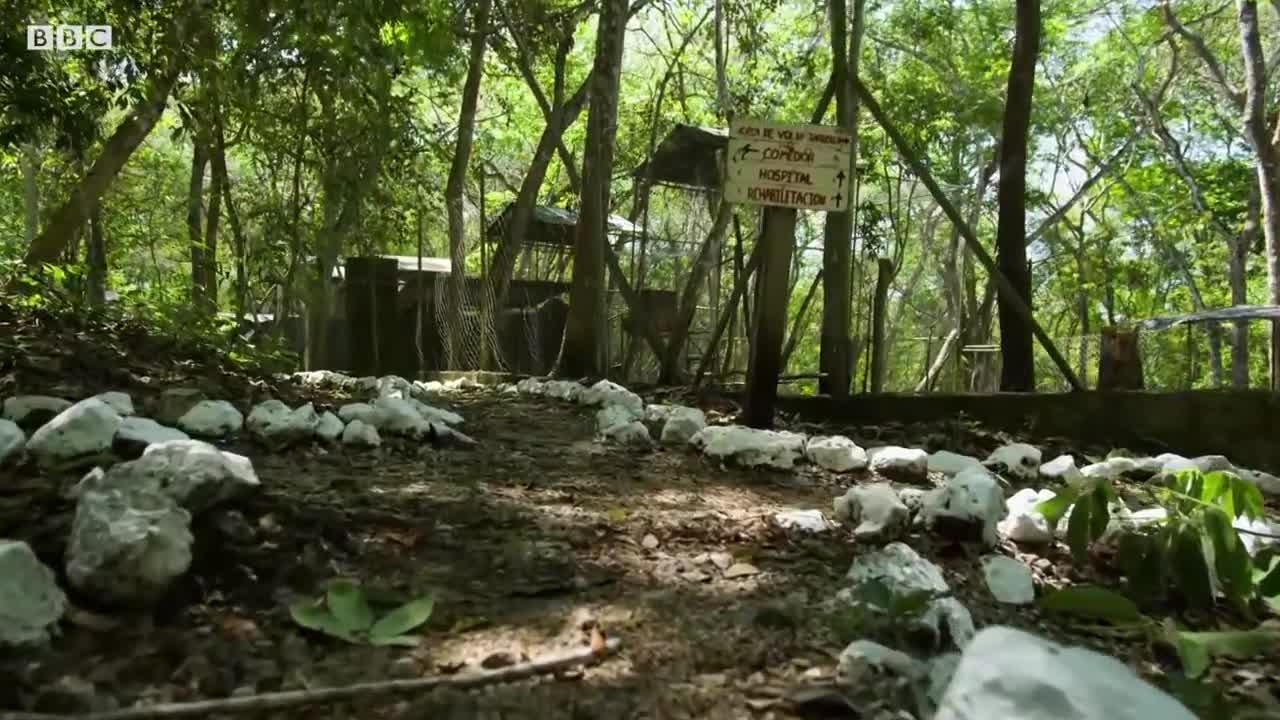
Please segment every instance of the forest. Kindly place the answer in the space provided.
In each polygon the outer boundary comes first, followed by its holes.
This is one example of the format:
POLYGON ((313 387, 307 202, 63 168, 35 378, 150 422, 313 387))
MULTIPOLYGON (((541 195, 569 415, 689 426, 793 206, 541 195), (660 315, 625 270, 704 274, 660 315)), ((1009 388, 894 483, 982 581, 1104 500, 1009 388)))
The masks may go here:
POLYGON ((226 717, 852 718, 940 720, 1280 718, 1280 451, 1274 443, 1280 368, 1280 0, 0 0, 0 720, 226 717))
MULTIPOLYGON (((835 92, 833 71, 851 67, 983 245, 996 248, 1000 227, 1001 141, 1016 25, 1015 6, 1006 2, 854 3, 843 12, 849 29, 836 38, 824 3, 636 3, 615 49, 598 43, 591 4, 543 2, 448 4, 340 3, 318 10, 305 3, 159 3, 138 12, 131 3, 102 2, 75 10, 115 28, 111 51, 25 52, 21 31, 6 36, 0 228, 5 276, 49 267, 66 298, 91 305, 110 301, 178 328, 215 327, 258 312, 274 319, 260 334, 281 339, 290 316, 333 300, 320 278, 343 257, 377 254, 449 259, 501 296, 513 277, 578 283, 572 237, 555 247, 537 244, 535 206, 596 213, 583 203, 592 182, 637 235, 610 234, 631 285, 674 294, 688 362, 678 373, 697 367, 721 315, 734 315, 711 353, 722 380, 745 371, 750 292, 740 312, 727 303, 759 235, 760 208, 741 205, 719 218, 713 189, 645 178, 645 161, 678 126, 724 129, 732 116, 844 125, 855 130, 858 186, 849 221, 853 227, 847 272, 833 265, 825 213, 801 211, 789 280, 785 373, 800 392, 816 391, 823 337, 839 337, 825 298, 848 277, 848 373, 853 391, 870 390, 876 285, 884 282, 883 371, 875 390, 998 390, 1001 330, 998 293, 948 217, 855 93, 835 92), (596 77, 606 49, 618 56, 617 78, 596 77), (617 119, 591 134, 591 107, 617 119), (590 156, 607 137, 610 158, 590 156), (848 51, 833 66, 833 41, 848 51)), ((1000 263, 1016 257, 1037 318, 1087 386, 1097 375, 1101 328, 1238 305, 1274 303, 1275 167, 1278 51, 1263 45, 1278 29, 1274 3, 1238 17, 1231 3, 1051 2, 1023 21, 1039 27, 1030 49, 1022 230, 1025 252, 1000 246, 1000 263)), ((1140 335, 1148 387, 1163 389, 1269 386, 1268 323, 1242 321, 1181 325, 1140 335)), ((634 352, 613 322, 611 371, 654 381, 660 364, 637 334, 634 352)), ((494 322, 478 297, 455 287, 443 296, 475 323, 437 321, 451 344, 494 322)), ((613 275, 592 313, 615 319, 631 311, 613 275)), ((512 362, 456 348, 445 366, 505 370, 512 362)), ((1037 343, 1035 389, 1068 387, 1037 343)), ((26 15, 56 17, 38 3, 26 15)))

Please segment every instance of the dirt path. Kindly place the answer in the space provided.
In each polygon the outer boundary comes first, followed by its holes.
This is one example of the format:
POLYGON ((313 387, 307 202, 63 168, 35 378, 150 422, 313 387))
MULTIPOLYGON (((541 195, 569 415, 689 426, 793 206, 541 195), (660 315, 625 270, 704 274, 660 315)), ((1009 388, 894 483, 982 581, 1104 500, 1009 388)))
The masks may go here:
MULTIPOLYGON (((279 718, 706 718, 783 717, 777 701, 790 688, 832 677, 842 642, 819 607, 838 590, 857 548, 842 529, 815 535, 778 528, 772 515, 786 508, 830 510, 831 498, 860 477, 836 477, 808 467, 792 475, 719 468, 685 449, 640 453, 594 443, 592 415, 579 407, 481 392, 453 402, 480 445, 473 449, 425 449, 414 458, 396 450, 351 455, 314 449, 269 455, 247 446, 265 490, 234 513, 207 520, 218 529, 197 528, 196 565, 165 611, 152 620, 83 617, 33 666, 0 665, 17 676, 12 688, 42 687, 67 675, 94 683, 97 694, 126 707, 142 698, 169 701, 437 674, 516 661, 585 642, 593 624, 624 643, 621 655, 587 671, 465 693, 445 692, 268 714, 279 718), (297 629, 288 615, 290 602, 321 594, 326 582, 342 576, 407 598, 430 590, 438 602, 417 649, 359 647, 297 629)), ((944 566, 953 589, 980 625, 1002 622, 1105 649, 1148 672, 1158 667, 1143 645, 1071 634, 1030 609, 1003 610, 985 596, 976 554, 914 534, 907 541, 944 566)), ((1042 560, 1036 570, 1049 577, 1068 564, 1042 560)), ((18 699, 0 690, 0 708, 18 706, 18 699)), ((863 717, 898 717, 868 706, 863 717)))

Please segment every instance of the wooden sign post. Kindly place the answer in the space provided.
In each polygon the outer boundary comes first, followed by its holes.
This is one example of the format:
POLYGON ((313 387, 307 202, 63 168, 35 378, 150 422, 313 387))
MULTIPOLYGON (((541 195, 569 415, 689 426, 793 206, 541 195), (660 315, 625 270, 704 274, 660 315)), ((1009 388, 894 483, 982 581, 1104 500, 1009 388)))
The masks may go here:
POLYGON ((788 310, 789 275, 795 243, 796 209, 846 212, 853 200, 851 196, 850 160, 851 136, 845 129, 811 125, 782 125, 747 119, 731 122, 726 171, 725 201, 763 206, 760 263, 755 286, 755 315, 744 405, 744 422, 755 428, 770 428, 772 424, 788 310))

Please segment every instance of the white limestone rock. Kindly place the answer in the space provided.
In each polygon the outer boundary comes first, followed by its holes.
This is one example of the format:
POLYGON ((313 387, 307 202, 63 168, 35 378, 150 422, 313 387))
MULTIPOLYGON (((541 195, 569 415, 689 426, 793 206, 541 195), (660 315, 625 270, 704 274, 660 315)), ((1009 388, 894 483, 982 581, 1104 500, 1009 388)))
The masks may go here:
POLYGON ((497 392, 501 395, 519 395, 519 389, 515 383, 504 383, 497 386, 497 392))
POLYGON ((948 476, 957 474, 970 467, 981 466, 982 462, 978 458, 945 450, 940 450, 929 455, 927 466, 928 472, 938 472, 948 476))
POLYGON ((315 436, 320 419, 310 401, 294 410, 279 400, 272 399, 260 403, 251 410, 246 425, 251 435, 269 448, 280 449, 308 441, 315 436))
POLYGON ((127 489, 88 490, 78 500, 66 554, 66 571, 68 579, 79 591, 111 604, 132 607, 145 607, 157 601, 177 578, 187 571, 191 563, 193 538, 190 528, 191 515, 168 495, 152 487, 140 486, 127 489))
POLYGON ((355 420, 359 420, 370 425, 377 425, 379 413, 369 404, 361 402, 345 404, 339 408, 338 415, 341 420, 345 423, 349 423, 355 420))
POLYGON ((5 398, 0 415, 5 419, 10 420, 28 431, 32 430, 44 424, 54 417, 71 407, 73 403, 62 398, 38 395, 28 395, 5 398))
POLYGON ((375 411, 371 416, 364 418, 364 422, 376 425, 380 434, 388 434, 420 439, 431 434, 430 423, 409 400, 391 397, 379 397, 373 401, 372 406, 375 411))
POLYGON ((987 468, 1000 472, 1018 481, 1025 483, 1037 481, 1042 458, 1042 454, 1039 448, 1025 443, 1011 443, 995 450, 983 463, 987 468))
POLYGON ((567 380, 553 380, 545 383, 543 389, 544 396, 554 399, 570 402, 577 402, 586 389, 583 385, 575 381, 567 380))
POLYGON ((109 391, 93 396, 108 405, 119 415, 123 418, 133 416, 135 411, 132 399, 130 395, 126 393, 118 391, 109 391))
POLYGON ((735 425, 731 426, 708 426, 694 435, 690 440, 690 444, 701 449, 706 456, 725 462, 732 461, 744 467, 757 467, 762 466, 783 470, 790 470, 803 455, 805 436, 793 432, 762 430, 735 425))
POLYGON ((379 378, 372 376, 364 376, 356 378, 353 386, 356 393, 362 396, 372 396, 376 397, 379 389, 379 378))
MULTIPOLYGON (((412 382, 411 396, 420 399, 444 393, 449 389, 441 381, 424 381, 418 380, 412 382)), ((512 383, 511 387, 515 388, 512 383)))
POLYGON ((869 464, 867 452, 852 440, 844 436, 837 435, 833 436, 818 436, 810 438, 805 446, 805 455, 812 462, 825 469, 835 472, 846 472, 864 469, 869 464))
POLYGON ((442 383, 445 391, 455 392, 466 390, 473 390, 482 389, 484 385, 472 378, 467 376, 463 376, 455 379, 445 381, 442 383))
POLYGON ((1073 485, 1080 481, 1082 475, 1073 456, 1067 454, 1063 454, 1048 462, 1041 465, 1039 469, 1039 476, 1048 481, 1073 485))
POLYGON ((836 676, 838 683, 844 687, 866 689, 881 683, 885 675, 895 676, 912 680, 922 679, 928 673, 926 665, 907 654, 872 641, 863 639, 852 642, 842 651, 839 657, 836 676))
POLYGON ((897 491, 898 497, 907 508, 911 516, 915 518, 923 507, 926 490, 918 487, 906 487, 897 491))
POLYGON ((1192 462, 1200 472, 1205 473, 1220 471, 1227 472, 1231 472, 1235 471, 1235 467, 1227 457, 1220 455, 1206 455, 1193 458, 1192 462))
POLYGON ((58 624, 67 608, 66 596, 57 585, 55 573, 41 562, 25 542, 0 539, 0 648, 23 648, 44 645, 58 632, 58 624))
POLYGON ((221 400, 203 400, 196 404, 177 421, 178 427, 191 435, 201 437, 224 437, 240 430, 244 422, 244 417, 231 403, 221 400))
POLYGON ((357 448, 375 448, 380 446, 381 439, 376 427, 360 419, 356 418, 351 420, 344 429, 342 435, 342 443, 347 446, 357 448))
POLYGON ((897 539, 906 531, 910 517, 910 512, 906 504, 901 501, 897 492, 886 482, 850 488, 844 496, 836 498, 834 502, 834 514, 837 519, 855 524, 854 534, 859 542, 882 543, 897 539))
POLYGON ((1154 458, 1161 463, 1161 473, 1177 473, 1186 470, 1199 470, 1198 465, 1191 459, 1172 453, 1164 453, 1154 458))
POLYGON ((867 456, 871 470, 884 477, 902 482, 920 484, 925 483, 928 478, 928 453, 920 449, 895 446, 882 446, 867 449, 867 456))
POLYGON ((204 391, 194 388, 177 387, 164 389, 158 397, 155 404, 154 419, 163 424, 171 426, 177 425, 182 417, 199 403, 207 399, 204 391))
POLYGON ((519 394, 524 395, 541 396, 545 391, 545 382, 536 378, 531 377, 523 379, 516 383, 516 387, 519 394))
POLYGON ((1054 529, 1050 527, 1047 519, 1035 509, 1039 504, 1055 497, 1056 493, 1046 489, 1038 490, 1027 488, 1018 491, 1006 501, 1006 516, 996 525, 1000 534, 1017 543, 1030 544, 1047 544, 1054 540, 1054 529))
POLYGON ((809 532, 823 532, 831 528, 828 521, 820 510, 812 509, 787 509, 775 513, 773 518, 779 527, 790 530, 799 530, 809 532))
POLYGON ((218 504, 242 498, 260 489, 261 483, 249 459, 241 455, 221 450, 206 442, 188 439, 177 439, 150 444, 138 459, 114 465, 104 472, 96 468, 82 479, 72 492, 74 496, 80 497, 89 492, 121 491, 127 494, 136 490, 164 494, 195 516, 218 504))
POLYGON ((624 405, 608 405, 596 411, 596 429, 598 434, 606 436, 613 428, 629 424, 637 419, 624 405))
POLYGON ((1021 605, 1034 603, 1035 593, 1033 578, 1029 568, 1018 560, 1002 555, 989 555, 982 559, 984 577, 988 588, 994 598, 1000 603, 1021 605))
POLYGON ((1256 485, 1264 496, 1271 497, 1280 497, 1280 479, 1270 474, 1261 471, 1242 469, 1237 469, 1237 475, 1243 479, 1256 485))
POLYGON ((932 706, 936 708, 940 703, 953 678, 961 658, 961 654, 957 652, 947 652, 929 659, 927 663, 927 687, 926 694, 932 706))
POLYGON ((638 420, 631 420, 621 424, 616 424, 602 431, 603 439, 622 445, 634 447, 651 447, 653 442, 647 427, 638 420))
POLYGON ((979 633, 966 648, 933 720, 1153 720, 1195 720, 1196 716, 1174 699, 1139 678, 1128 666, 1110 657, 1084 648, 1061 645, 1008 626, 989 626, 979 633))
POLYGON ((921 514, 924 526, 956 540, 981 541, 990 548, 999 542, 998 522, 1005 516, 1005 505, 1003 492, 997 480, 985 470, 980 468, 971 468, 948 480, 944 486, 927 492, 921 514))
POLYGON ((332 387, 340 389, 354 387, 357 379, 343 373, 330 370, 317 370, 313 371, 301 371, 293 373, 292 377, 301 384, 308 387, 332 387))
POLYGON ((429 422, 451 426, 456 426, 464 423, 464 418, 460 415, 451 411, 435 407, 417 400, 411 399, 409 401, 423 418, 429 422))
POLYGON ((162 425, 154 420, 138 416, 131 416, 123 419, 113 438, 112 447, 114 453, 122 458, 133 459, 141 456, 148 447, 154 444, 175 440, 189 440, 189 436, 183 431, 162 425))
POLYGON ((26 436, 20 427, 12 420, 0 418, 0 467, 8 463, 13 463, 20 459, 26 443, 26 436))
POLYGON ((706 427, 706 418, 702 410, 696 408, 681 406, 674 406, 663 424, 660 438, 663 445, 680 445, 687 444, 692 437, 706 427))
POLYGON ((319 418, 314 431, 316 437, 325 442, 337 442, 341 437, 345 428, 343 421, 336 415, 329 411, 325 411, 319 418))
POLYGON ((113 438, 123 419, 113 409, 98 399, 89 398, 67 408, 33 433, 26 443, 26 451, 43 467, 67 469, 91 465, 110 456, 113 438))
MULTIPOLYGON (((950 593, 950 589, 937 566, 919 555, 909 546, 901 542, 893 542, 880 549, 856 557, 847 575, 853 587, 843 589, 837 593, 837 600, 857 605, 854 588, 868 581, 877 580, 883 583, 895 594, 902 595, 923 591, 938 594, 950 593)), ((963 648, 974 635, 974 626, 972 617, 966 608, 952 597, 935 597, 925 612, 915 624, 932 635, 936 646, 963 648)))
POLYGON ((406 400, 412 397, 414 386, 408 380, 402 377, 394 375, 386 375, 376 380, 376 392, 378 398, 390 398, 406 400))
MULTIPOLYGON (((1109 518, 1108 525, 1099 539, 1100 542, 1111 542, 1123 534, 1152 523, 1162 522, 1167 519, 1167 511, 1161 507, 1151 507, 1132 511, 1125 505, 1118 503, 1110 503, 1109 508, 1109 518)), ((1061 537, 1065 537, 1071 512, 1069 509, 1058 527, 1058 532, 1061 537)))
POLYGON ((645 406, 642 420, 647 424, 655 425, 659 427, 663 424, 675 409, 680 406, 674 405, 653 403, 645 406))
POLYGON ((1124 478, 1134 478, 1144 475, 1143 466, 1135 459, 1116 456, 1081 468, 1082 478, 1103 480, 1114 482, 1124 478))
POLYGON ((608 380, 601 380, 581 393, 578 401, 585 406, 605 406, 619 404, 628 408, 636 418, 643 418, 644 406, 643 400, 639 396, 620 385, 608 380))
POLYGON ((1248 552, 1252 556, 1265 549, 1280 546, 1280 523, 1264 518, 1250 519, 1244 516, 1239 516, 1233 522, 1233 527, 1239 530, 1251 531, 1247 533, 1239 533, 1238 536, 1248 552))

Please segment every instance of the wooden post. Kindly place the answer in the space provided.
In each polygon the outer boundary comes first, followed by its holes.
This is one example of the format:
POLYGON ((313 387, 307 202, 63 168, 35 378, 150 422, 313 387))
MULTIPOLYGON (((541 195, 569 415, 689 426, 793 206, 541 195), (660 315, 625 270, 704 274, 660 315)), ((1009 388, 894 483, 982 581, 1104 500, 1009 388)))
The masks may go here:
POLYGON ((749 357, 745 398, 743 413, 745 424, 756 428, 768 428, 772 426, 780 367, 782 346, 786 329, 790 267, 795 240, 796 209, 769 207, 763 211, 763 230, 761 241, 764 245, 756 286, 756 314, 751 351, 749 357))
POLYGON ((878 273, 873 306, 872 348, 871 367, 871 393, 883 392, 885 368, 887 349, 885 345, 885 326, 887 311, 887 295, 894 271, 892 259, 881 257, 878 261, 878 273))

